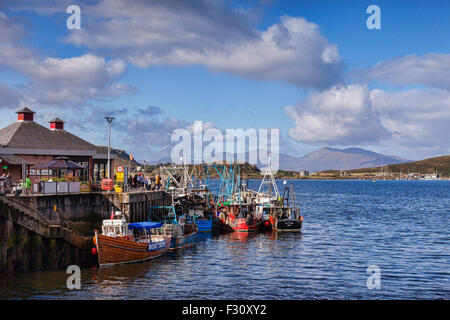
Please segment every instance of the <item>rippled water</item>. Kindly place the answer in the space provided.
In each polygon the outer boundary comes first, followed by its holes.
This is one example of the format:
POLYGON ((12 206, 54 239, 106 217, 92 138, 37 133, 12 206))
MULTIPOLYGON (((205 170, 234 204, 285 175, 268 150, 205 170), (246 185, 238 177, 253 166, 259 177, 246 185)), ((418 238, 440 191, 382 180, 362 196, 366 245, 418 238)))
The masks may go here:
MULTIPOLYGON (((213 237, 201 234, 195 246, 154 260, 140 263, 100 268, 95 267, 82 269, 82 290, 67 290, 66 285, 67 275, 64 270, 39 272, 11 277, 1 276, 0 298, 127 299, 450 299, 450 181, 326 181, 294 180, 294 187, 304 218, 302 234, 276 234, 268 233, 246 234, 230 234, 213 237), (369 265, 378 265, 381 271, 381 289, 368 290, 366 283, 369 276, 366 272, 369 265)), ((251 187, 256 188, 258 181, 251 181, 251 187)))

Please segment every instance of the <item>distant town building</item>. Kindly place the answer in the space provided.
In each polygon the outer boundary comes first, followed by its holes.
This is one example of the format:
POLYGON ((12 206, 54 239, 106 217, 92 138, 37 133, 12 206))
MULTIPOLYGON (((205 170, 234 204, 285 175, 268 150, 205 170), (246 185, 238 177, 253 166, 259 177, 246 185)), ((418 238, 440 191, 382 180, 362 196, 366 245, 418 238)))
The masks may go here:
MULTIPOLYGON (((24 172, 27 177, 34 178, 30 174, 34 165, 46 163, 61 155, 71 160, 86 167, 80 178, 84 180, 98 181, 105 177, 107 165, 107 148, 94 145, 72 134, 64 129, 64 121, 59 118, 52 119, 49 123, 49 128, 45 127, 35 122, 34 117, 35 112, 26 107, 16 112, 18 114, 17 121, 0 130, 0 176, 4 173, 10 174, 12 182, 16 182, 23 179, 24 172)), ((117 157, 111 153, 111 158, 112 162, 111 167, 113 167, 113 160, 117 157)))
POLYGON ((300 172, 300 176, 305 177, 310 175, 308 170, 301 170, 300 172))
POLYGON ((440 175, 436 172, 437 173, 425 174, 424 179, 427 180, 436 180, 440 179, 440 175))

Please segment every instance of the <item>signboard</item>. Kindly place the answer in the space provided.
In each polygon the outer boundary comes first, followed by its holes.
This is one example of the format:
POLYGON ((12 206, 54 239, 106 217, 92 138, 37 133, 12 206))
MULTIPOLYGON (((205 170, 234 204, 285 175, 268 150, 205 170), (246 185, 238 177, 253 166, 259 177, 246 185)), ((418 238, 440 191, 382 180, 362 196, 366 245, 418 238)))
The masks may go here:
POLYGON ((112 190, 114 186, 113 180, 111 179, 102 179, 102 181, 101 186, 102 190, 112 190))
POLYGON ((88 192, 90 191, 89 184, 87 183, 81 183, 80 186, 80 192, 88 192))
POLYGON ((121 182, 125 181, 124 180, 124 173, 122 172, 117 172, 116 177, 116 181, 121 182))
POLYGON ((149 242, 147 250, 149 251, 153 251, 162 249, 166 247, 166 242, 164 241, 160 241, 158 242, 149 242))
POLYGON ((119 172, 123 173, 124 168, 122 167, 124 166, 118 166, 117 168, 117 172, 119 172))

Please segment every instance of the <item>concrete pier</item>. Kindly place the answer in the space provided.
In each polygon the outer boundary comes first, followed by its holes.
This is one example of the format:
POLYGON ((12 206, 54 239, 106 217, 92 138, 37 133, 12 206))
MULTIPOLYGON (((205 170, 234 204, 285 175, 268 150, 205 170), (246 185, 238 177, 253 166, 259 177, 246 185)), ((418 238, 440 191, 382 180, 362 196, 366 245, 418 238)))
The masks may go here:
POLYGON ((171 205, 171 196, 163 191, 140 191, 124 193, 87 193, 59 195, 0 196, 0 272, 24 272, 28 271, 67 268, 68 265, 75 264, 84 266, 96 263, 96 256, 91 255, 93 230, 100 229, 102 220, 110 218, 111 212, 121 210, 130 222, 146 220, 150 205, 171 205))

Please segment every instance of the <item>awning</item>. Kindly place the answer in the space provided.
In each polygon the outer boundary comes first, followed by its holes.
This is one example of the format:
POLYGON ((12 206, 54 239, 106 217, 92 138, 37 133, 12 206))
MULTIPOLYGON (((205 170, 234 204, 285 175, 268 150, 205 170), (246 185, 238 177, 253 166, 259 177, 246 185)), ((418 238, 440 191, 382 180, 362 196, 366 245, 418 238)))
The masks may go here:
POLYGON ((48 162, 43 164, 39 164, 34 166, 34 169, 85 169, 85 167, 74 162, 69 160, 67 157, 58 157, 48 162))
POLYGON ((136 223, 132 223, 128 224, 128 227, 130 230, 135 229, 144 229, 149 230, 154 228, 158 228, 162 226, 163 224, 164 223, 154 222, 134 222, 136 223))
POLYGON ((9 164, 14 165, 22 165, 22 163, 26 162, 24 159, 18 156, 12 155, 0 155, 1 160, 2 159, 9 164))

